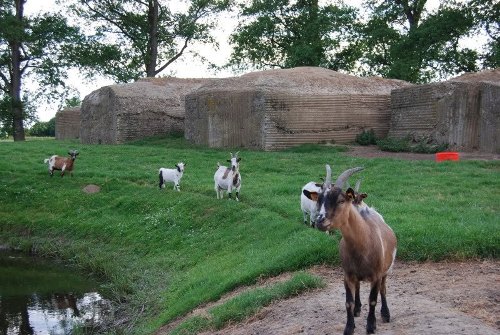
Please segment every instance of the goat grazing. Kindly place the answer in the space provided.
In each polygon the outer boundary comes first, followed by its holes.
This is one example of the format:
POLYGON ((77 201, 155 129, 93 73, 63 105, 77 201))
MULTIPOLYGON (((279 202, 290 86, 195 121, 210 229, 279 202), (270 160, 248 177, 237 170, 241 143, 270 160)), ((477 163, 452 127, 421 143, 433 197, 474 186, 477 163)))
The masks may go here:
POLYGON ((319 193, 321 189, 322 185, 311 181, 305 185, 302 189, 301 196, 301 210, 303 214, 304 224, 308 225, 307 224, 307 217, 309 214, 309 223, 311 227, 314 227, 317 214, 317 202, 305 196, 304 190, 311 192, 315 192, 319 193))
POLYGON ((218 168, 214 175, 215 190, 217 195, 217 199, 222 199, 224 190, 226 190, 231 200, 233 188, 236 192, 235 199, 239 202, 239 193, 241 186, 241 175, 239 171, 239 163, 242 159, 238 157, 238 152, 235 154, 231 153, 231 159, 227 161, 231 163, 231 168, 223 166, 217 163, 218 168))
POLYGON ((71 176, 73 176, 72 172, 74 167, 74 164, 76 157, 79 153, 77 150, 71 150, 67 153, 71 156, 69 157, 63 157, 55 155, 51 156, 51 157, 44 160, 44 163, 48 164, 48 169, 51 177, 53 174, 53 170, 61 170, 61 176, 62 178, 67 170, 71 176))
POLYGON ((180 191, 180 181, 183 175, 183 174, 186 164, 182 162, 180 162, 175 165, 176 169, 172 169, 160 168, 159 171, 159 187, 160 189, 164 187, 166 182, 172 182, 175 184, 174 185, 173 189, 179 191, 180 191))
POLYGON ((369 296, 369 310, 366 329, 368 334, 373 334, 376 329, 375 309, 379 291, 381 298, 381 315, 384 322, 390 322, 390 315, 386 299, 386 278, 393 265, 396 254, 397 241, 394 232, 384 221, 381 215, 370 207, 358 208, 353 204, 355 193, 353 189, 349 188, 344 192, 342 188, 346 180, 354 173, 364 169, 359 167, 347 170, 340 175, 332 187, 331 180, 331 170, 329 165, 326 165, 327 175, 324 185, 319 193, 304 191, 306 197, 317 200, 318 217, 315 225, 321 230, 327 231, 336 228, 340 230, 342 237, 339 245, 341 261, 344 272, 344 284, 346 292, 346 302, 347 320, 343 335, 352 335, 355 327, 354 317, 359 315, 361 308, 361 304, 359 295, 360 281, 367 281, 371 283, 371 290, 369 296))

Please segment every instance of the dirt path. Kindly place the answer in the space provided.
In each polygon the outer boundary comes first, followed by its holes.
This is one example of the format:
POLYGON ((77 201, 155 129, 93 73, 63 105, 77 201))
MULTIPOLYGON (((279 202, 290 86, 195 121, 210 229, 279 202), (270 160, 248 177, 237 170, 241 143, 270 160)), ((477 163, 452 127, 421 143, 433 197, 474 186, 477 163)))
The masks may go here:
MULTIPOLYGON (((392 318, 391 323, 382 323, 377 310, 378 326, 376 334, 383 335, 393 335, 412 334, 416 335, 429 334, 496 335, 500 334, 500 262, 485 261, 483 262, 407 264, 397 263, 388 282, 388 302, 392 318)), ((345 323, 345 299, 341 270, 327 267, 318 267, 310 270, 320 276, 328 283, 326 288, 312 291, 293 298, 277 302, 261 310, 258 314, 239 324, 232 325, 220 331, 201 333, 204 335, 249 334, 271 335, 309 334, 313 335, 328 334, 342 334, 345 323)), ((363 307, 361 315, 356 321, 356 334, 365 334, 365 327, 367 312, 366 302, 370 286, 364 284, 361 288, 363 307)))
MULTIPOLYGON (((349 150, 345 154, 349 156, 355 157, 372 158, 392 158, 412 160, 435 160, 435 154, 405 153, 407 152, 389 152, 381 151, 378 147, 373 145, 369 146, 364 146, 354 145, 352 146, 348 146, 349 150)), ((475 152, 459 152, 460 160, 500 160, 500 154, 489 153, 475 152)))

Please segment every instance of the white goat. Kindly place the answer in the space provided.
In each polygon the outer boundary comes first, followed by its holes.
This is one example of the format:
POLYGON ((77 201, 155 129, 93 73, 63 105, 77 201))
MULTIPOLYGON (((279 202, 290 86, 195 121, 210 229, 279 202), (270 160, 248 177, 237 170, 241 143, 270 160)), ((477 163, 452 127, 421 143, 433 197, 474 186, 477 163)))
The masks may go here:
POLYGON ((302 189, 301 194, 301 209, 303 214, 304 224, 308 225, 307 224, 307 217, 309 214, 309 223, 311 227, 315 227, 315 222, 317 214, 317 201, 310 199, 304 194, 304 189, 310 192, 314 192, 319 193, 321 190, 322 184, 311 181, 305 185, 302 189))
POLYGON ((51 157, 44 160, 44 163, 48 164, 48 169, 51 177, 53 174, 53 170, 61 170, 61 177, 63 177, 65 172, 69 171, 70 175, 73 176, 72 171, 74 166, 74 162, 76 158, 76 156, 80 153, 76 150, 72 150, 67 153, 71 156, 69 157, 62 157, 55 155, 51 156, 51 157))
POLYGON ((223 199, 223 191, 226 189, 230 200, 232 196, 232 189, 236 190, 236 195, 235 199, 239 202, 239 192, 241 187, 241 183, 242 179, 239 170, 239 163, 242 158, 238 158, 238 152, 235 154, 231 153, 231 158, 228 162, 232 163, 230 168, 223 166, 217 163, 218 168, 214 175, 214 187, 217 195, 217 199, 223 199))
POLYGON ((174 184, 174 190, 180 191, 180 181, 183 175, 184 170, 186 165, 186 163, 180 162, 175 165, 176 169, 172 169, 162 168, 159 169, 159 187, 160 189, 164 187, 166 182, 173 182, 174 184))

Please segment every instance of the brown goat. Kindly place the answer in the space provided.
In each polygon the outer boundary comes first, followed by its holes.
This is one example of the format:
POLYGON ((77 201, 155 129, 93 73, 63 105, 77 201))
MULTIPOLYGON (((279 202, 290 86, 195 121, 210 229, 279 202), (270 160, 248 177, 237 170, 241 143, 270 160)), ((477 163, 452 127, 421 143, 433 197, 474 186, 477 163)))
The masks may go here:
POLYGON ((377 303, 377 298, 379 291, 381 296, 381 315, 384 322, 390 322, 390 315, 386 299, 386 277, 392 266, 395 258, 397 242, 394 232, 384 221, 381 215, 373 209, 367 206, 358 207, 354 202, 356 198, 356 192, 350 187, 343 193, 342 188, 346 180, 354 173, 364 168, 357 168, 349 169, 341 174, 333 186, 331 184, 331 169, 327 164, 327 177, 320 194, 312 192, 303 193, 308 197, 318 202, 318 214, 316 225, 319 229, 327 231, 336 228, 341 231, 342 237, 339 245, 341 261, 344 272, 344 284, 346 291, 346 301, 347 321, 344 331, 344 335, 352 335, 355 327, 354 316, 359 316, 361 305, 359 293, 360 281, 367 281, 371 283, 371 289, 369 297, 369 310, 366 329, 368 334, 374 333, 376 328, 375 308, 377 303))
POLYGON ((67 153, 71 156, 69 157, 62 157, 54 155, 49 158, 44 160, 45 163, 48 163, 48 167, 50 176, 53 176, 53 170, 61 170, 61 177, 63 177, 65 172, 68 171, 72 177, 72 172, 74 167, 74 163, 76 156, 80 153, 76 150, 72 150, 67 153))

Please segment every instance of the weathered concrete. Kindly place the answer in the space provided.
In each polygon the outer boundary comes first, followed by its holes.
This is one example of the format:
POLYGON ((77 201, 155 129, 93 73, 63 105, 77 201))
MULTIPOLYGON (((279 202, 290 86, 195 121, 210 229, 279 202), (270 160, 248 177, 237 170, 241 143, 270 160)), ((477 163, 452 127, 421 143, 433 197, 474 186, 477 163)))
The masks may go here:
POLYGON ((243 147, 268 150, 275 150, 306 143, 332 142, 341 143, 353 142, 356 136, 364 130, 373 129, 376 135, 382 137, 386 136, 389 129, 390 111, 390 93, 392 89, 407 86, 407 82, 377 78, 361 78, 343 74, 322 68, 307 67, 282 70, 273 70, 250 73, 239 77, 216 80, 206 84, 186 95, 186 109, 185 138, 192 142, 213 147, 243 147))
POLYGON ((500 135, 499 130, 500 106, 500 69, 480 72, 463 75, 445 82, 407 87, 394 90, 391 96, 391 106, 392 112, 389 137, 400 138, 410 136, 417 140, 424 138, 431 142, 441 144, 448 144, 450 149, 461 151, 481 151, 495 153, 500 153, 500 135))
POLYGON ((184 129, 184 97, 189 92, 211 79, 149 78, 147 78, 133 83, 107 86, 101 88, 91 93, 83 100, 81 110, 81 124, 80 137, 82 143, 95 144, 101 143, 106 144, 117 144, 129 141, 157 135, 165 135, 171 133, 182 133, 184 129))
POLYGON ((79 139, 80 127, 80 107, 75 107, 71 108, 67 108, 56 113, 55 120, 55 138, 58 140, 75 139, 79 139))

